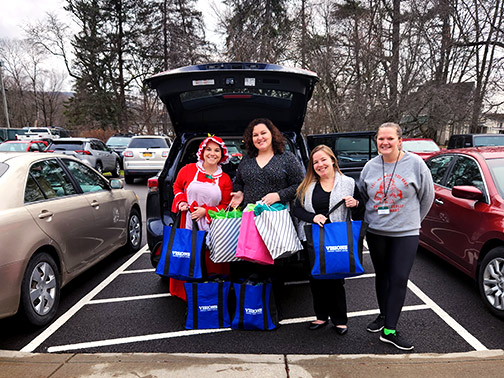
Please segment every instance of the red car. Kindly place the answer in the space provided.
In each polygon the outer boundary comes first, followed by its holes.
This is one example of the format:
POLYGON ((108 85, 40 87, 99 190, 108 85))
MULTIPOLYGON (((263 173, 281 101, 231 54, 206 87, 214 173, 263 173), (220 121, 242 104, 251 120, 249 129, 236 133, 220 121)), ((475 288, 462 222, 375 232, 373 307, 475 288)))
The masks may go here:
POLYGON ((435 190, 435 200, 427 216, 423 221, 420 233, 420 245, 439 256, 477 281, 482 299, 493 314, 504 318, 504 147, 476 147, 472 148, 446 150, 438 153, 425 160, 432 173, 435 190))
POLYGON ((0 144, 0 152, 40 152, 44 151, 47 147, 48 143, 44 141, 37 141, 26 140, 22 141, 7 141, 0 144))
POLYGON ((422 157, 424 160, 431 156, 432 154, 441 150, 434 140, 426 138, 402 138, 402 146, 403 150, 407 151, 412 152, 422 157))

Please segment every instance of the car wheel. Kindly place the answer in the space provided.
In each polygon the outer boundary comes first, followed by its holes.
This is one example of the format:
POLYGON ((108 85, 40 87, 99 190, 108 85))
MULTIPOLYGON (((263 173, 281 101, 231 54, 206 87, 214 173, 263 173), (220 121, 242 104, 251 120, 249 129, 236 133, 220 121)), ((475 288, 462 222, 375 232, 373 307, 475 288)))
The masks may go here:
POLYGON ((134 182, 134 177, 130 176, 125 174, 124 177, 126 183, 129 184, 133 184, 134 182))
POLYGON ((101 174, 103 173, 103 167, 101 163, 99 162, 97 162, 96 165, 95 169, 101 174))
POLYGON ((128 234, 127 249, 129 253, 137 252, 140 248, 142 236, 142 225, 140 213, 137 209, 132 209, 129 216, 128 223, 128 234))
POLYGON ((46 253, 39 253, 32 258, 29 263, 26 270, 22 281, 21 294, 21 307, 25 316, 30 323, 38 326, 42 326, 49 323, 55 317, 59 302, 61 281, 59 271, 53 258, 46 253))
POLYGON ((117 160, 116 160, 114 169, 113 170, 111 173, 114 178, 120 177, 121 168, 120 166, 120 162, 117 160))
POLYGON ((481 264, 479 274, 478 281, 480 293, 483 300, 493 314, 504 319, 504 247, 496 247, 489 252, 484 258, 481 264))

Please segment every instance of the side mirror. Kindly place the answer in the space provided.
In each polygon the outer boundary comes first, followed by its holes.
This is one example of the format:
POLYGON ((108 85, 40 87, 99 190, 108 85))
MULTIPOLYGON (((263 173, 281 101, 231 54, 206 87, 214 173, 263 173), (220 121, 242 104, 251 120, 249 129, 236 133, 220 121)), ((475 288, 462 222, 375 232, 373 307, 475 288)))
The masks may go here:
POLYGON ((483 194, 481 190, 480 190, 474 186, 454 186, 452 189, 452 195, 455 197, 464 199, 475 200, 480 200, 483 198, 483 194))
POLYGON ((122 180, 118 179, 111 179, 109 180, 110 184, 110 187, 113 189, 122 189, 124 188, 124 184, 122 180))

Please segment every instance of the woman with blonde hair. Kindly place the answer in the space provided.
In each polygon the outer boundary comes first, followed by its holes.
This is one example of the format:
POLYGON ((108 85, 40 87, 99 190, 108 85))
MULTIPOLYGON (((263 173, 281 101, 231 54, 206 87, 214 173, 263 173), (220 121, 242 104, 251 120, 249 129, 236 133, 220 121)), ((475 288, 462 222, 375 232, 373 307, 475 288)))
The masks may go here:
MULTIPOLYGON (((353 178, 343 175, 338 166, 336 158, 332 150, 327 145, 319 145, 312 150, 307 167, 307 174, 297 190, 296 204, 293 209, 293 214, 301 220, 298 231, 301 240, 306 241, 303 225, 315 223, 322 227, 327 223, 347 220, 347 208, 352 208, 352 216, 355 220, 363 217, 363 206, 359 200, 360 195, 353 178), (330 209, 341 200, 345 200, 345 207, 341 206, 328 215, 330 209)), ((347 315, 346 298, 344 286, 344 279, 315 279, 310 276, 310 283, 316 320, 309 325, 309 330, 317 330, 327 325, 330 316, 335 331, 340 335, 346 334, 348 330, 347 325, 347 315)))

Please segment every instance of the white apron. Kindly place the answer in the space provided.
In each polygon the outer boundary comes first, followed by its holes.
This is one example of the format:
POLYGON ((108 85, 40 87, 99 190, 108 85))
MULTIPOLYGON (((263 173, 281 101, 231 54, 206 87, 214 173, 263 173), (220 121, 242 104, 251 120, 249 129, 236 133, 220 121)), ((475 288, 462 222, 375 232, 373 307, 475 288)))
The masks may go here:
MULTIPOLYGON (((218 206, 222 198, 221 190, 218 184, 218 177, 215 181, 215 183, 203 182, 197 181, 198 171, 193 180, 187 187, 187 198, 189 207, 195 200, 199 207, 204 204, 211 207, 218 206)), ((197 222, 200 230, 208 231, 210 227, 205 216, 197 222)), ((186 216, 186 229, 192 229, 192 220, 189 211, 186 216)))

